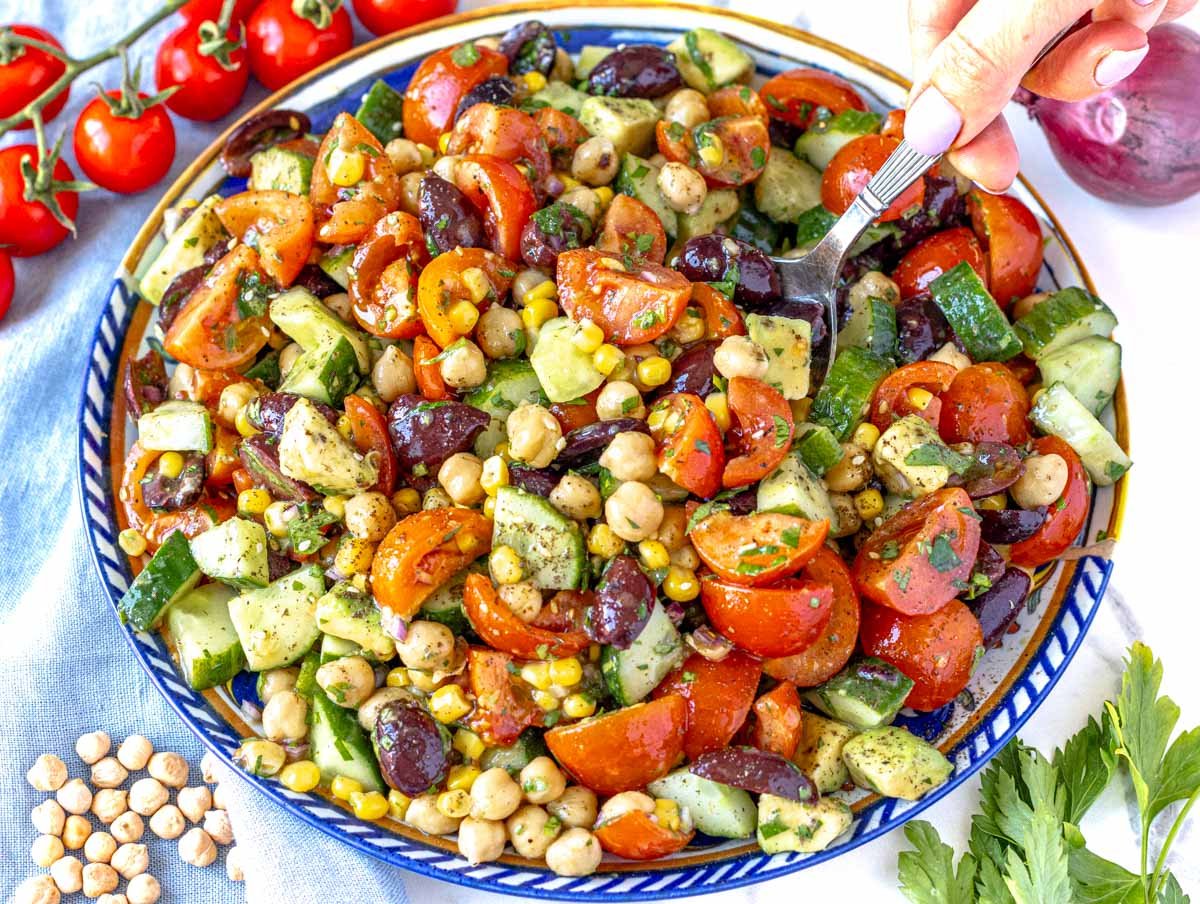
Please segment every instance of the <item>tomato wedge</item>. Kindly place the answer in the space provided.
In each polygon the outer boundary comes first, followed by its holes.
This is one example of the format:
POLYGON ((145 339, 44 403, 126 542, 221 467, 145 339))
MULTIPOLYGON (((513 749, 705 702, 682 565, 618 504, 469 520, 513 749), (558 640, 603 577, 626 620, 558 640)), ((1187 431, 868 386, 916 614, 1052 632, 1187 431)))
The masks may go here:
POLYGON ((806 577, 833 588, 834 598, 830 619, 821 637, 803 652, 782 658, 766 659, 763 671, 771 677, 792 682, 801 688, 817 686, 837 674, 849 660, 857 642, 860 619, 860 606, 859 597, 850 572, 840 555, 823 544, 802 572, 806 577))
MULTIPOLYGON (((869 134, 851 140, 834 155, 822 176, 821 195, 823 206, 838 216, 846 211, 890 155, 899 145, 899 139, 869 134)), ((923 176, 908 188, 877 218, 876 222, 886 222, 898 219, 909 209, 924 202, 925 180, 923 176)))
POLYGON ((654 860, 684 849, 695 834, 695 829, 683 832, 674 831, 659 824, 652 815, 643 811, 631 810, 597 826, 594 831, 597 839, 605 851, 627 859, 638 860, 654 860))
POLYGON ((902 300, 928 294, 930 282, 965 260, 987 285, 988 277, 983 250, 973 232, 968 227, 956 227, 935 234, 921 241, 903 257, 892 275, 900 290, 902 300))
POLYGON ((705 498, 712 497, 720 488, 725 459, 720 431, 712 415, 699 396, 689 393, 673 393, 660 398, 650 410, 647 420, 657 448, 658 468, 677 484, 695 495, 705 498))
POLYGON ((423 601, 443 583, 490 549, 492 529, 491 521, 479 512, 469 509, 444 508, 417 512, 399 521, 379 544, 371 569, 372 589, 377 600, 401 618, 408 618, 419 610, 423 601))
POLYGON ((895 421, 912 414, 917 414, 934 427, 938 426, 943 404, 938 396, 951 386, 958 372, 954 366, 943 362, 919 361, 901 367, 891 373, 881 381, 872 398, 870 417, 871 423, 883 432, 895 421), (914 387, 926 390, 935 396, 923 407, 918 407, 908 393, 914 387))
POLYGON ((694 652, 653 691, 654 699, 674 693, 684 700, 687 708, 683 746, 684 754, 692 760, 707 752, 720 749, 728 745, 745 721, 752 705, 761 674, 761 664, 756 658, 734 649, 721 661, 711 661, 694 652))
POLYGON ((729 379, 727 395, 731 418, 731 426, 727 434, 731 455, 724 469, 722 483, 726 489, 741 487, 758 482, 775 468, 787 454, 791 446, 794 424, 790 405, 777 390, 759 380, 739 376, 729 379))
POLYGON ((675 693, 573 724, 556 726, 545 733, 545 741, 554 757, 579 783, 604 796, 641 788, 667 773, 682 755, 687 710, 684 700, 675 693))
POLYGON ((1032 445, 1034 451, 1042 455, 1059 454, 1068 464, 1068 482, 1058 501, 1048 507, 1046 520, 1034 535, 1011 546, 1009 556, 1012 564, 1028 568, 1035 568, 1057 558, 1074 543, 1087 519, 1089 504, 1088 479, 1078 455, 1065 441, 1053 436, 1036 438, 1032 445))
POLYGON ((960 370, 940 398, 941 411, 938 424, 941 436, 948 443, 979 442, 994 442, 1022 445, 1029 440, 1028 415, 1030 407, 1028 395, 1023 385, 1003 363, 983 362, 960 370))
POLYGON ((190 295, 164 337, 164 348, 175 359, 196 368, 217 369, 234 369, 250 363, 267 342, 271 330, 264 303, 262 313, 253 314, 241 301, 244 285, 253 280, 261 281, 265 278, 257 255, 248 245, 240 244, 219 260, 197 289, 190 295))
POLYGON ((575 117, 551 107, 542 107, 535 113, 534 118, 550 153, 553 158, 560 159, 565 168, 569 168, 576 148, 591 136, 575 117))
POLYGON ((444 382, 436 359, 441 350, 430 338, 424 335, 418 335, 413 342, 413 355, 414 373, 417 387, 423 397, 432 401, 443 401, 453 397, 444 382))
POLYGON ((499 598, 490 579, 483 574, 469 574, 464 589, 464 605, 468 619, 480 638, 493 648, 523 659, 557 658, 572 655, 587 647, 590 642, 586 634, 577 630, 554 632, 525 623, 515 616, 499 598))
POLYGON ((478 103, 466 110, 455 123, 450 135, 446 153, 454 155, 480 154, 493 156, 515 164, 527 165, 533 169, 539 179, 549 174, 552 170, 550 155, 542 131, 533 117, 513 107, 502 107, 487 103, 478 103))
POLYGON ((889 137, 903 138, 903 132, 906 119, 906 110, 901 108, 889 110, 882 124, 880 130, 880 134, 889 137))
POLYGON ((762 695, 755 701, 749 724, 749 744, 761 750, 776 753, 789 760, 794 756, 802 735, 803 715, 800 699, 795 686, 791 682, 783 681, 770 691, 762 695))
POLYGON ((158 451, 143 449, 136 440, 127 452, 123 468, 121 486, 119 496, 128 526, 139 531, 154 518, 154 514, 145 503, 141 482, 150 467, 162 453, 158 451))
POLYGON ((241 438, 237 432, 218 423, 214 425, 214 437, 212 447, 206 456, 206 486, 213 489, 218 489, 232 484, 235 473, 241 466, 238 450, 241 438))
POLYGON ((860 546, 852 571, 859 592, 870 600, 908 615, 928 614, 941 608, 957 595, 972 570, 980 543, 980 524, 969 496, 960 488, 943 488, 908 504, 879 527, 860 546))
POLYGON ((354 318, 363 329, 376 336, 394 339, 412 338, 420 332, 422 326, 416 303, 418 273, 429 261, 429 255, 419 221, 408 213, 394 211, 377 221, 366 238, 355 250, 352 261, 349 291, 354 318))
POLYGON ((530 183, 514 165, 498 157, 479 154, 465 156, 457 162, 454 173, 456 186, 480 212, 484 219, 484 227, 495 252, 510 260, 521 260, 521 233, 526 223, 539 206, 530 183))
POLYGON ((725 294, 706 283, 694 283, 691 301, 700 309, 705 321, 707 339, 720 339, 733 335, 746 335, 746 330, 742 316, 737 308, 725 294))
POLYGON ((491 290, 480 304, 481 308, 501 298, 508 292, 515 270, 503 257, 485 249, 460 247, 435 257, 422 271, 418 285, 418 302, 420 319, 431 338, 443 349, 463 336, 454 327, 448 314, 451 305, 464 300, 474 302, 471 292, 462 279, 463 272, 469 269, 478 269, 485 273, 491 290))
POLYGON ((714 118, 730 116, 753 116, 767 122, 769 115, 766 105, 758 93, 746 85, 729 85, 710 94, 706 98, 710 115, 714 118))
POLYGON ((812 123, 822 107, 834 114, 850 109, 866 111, 868 106, 848 81, 824 70, 809 68, 799 68, 786 71, 770 79, 758 90, 771 117, 801 128, 808 128, 812 123))
POLYGON ((559 254, 556 273, 561 303, 565 311, 577 320, 590 319, 603 329, 607 338, 618 345, 634 345, 653 341, 668 332, 679 318, 691 297, 692 284, 675 270, 646 261, 630 261, 631 266, 608 253, 591 249, 572 249, 559 254))
POLYGON ((154 515, 142 529, 149 551, 156 551, 171 534, 181 531, 189 540, 209 530, 218 524, 228 520, 236 514, 236 503, 229 498, 205 495, 201 501, 189 507, 172 512, 154 515))
POLYGON ((344 400, 345 413, 349 418, 354 445, 360 453, 376 453, 379 469, 379 477, 372 489, 390 496, 394 489, 398 471, 396 455, 392 448, 385 418, 381 412, 365 398, 357 395, 347 395, 344 400))
POLYGON ((1036 217, 1021 201, 1009 195, 994 195, 974 189, 968 196, 967 203, 973 230, 987 253, 990 292, 1003 310, 1014 300, 1034 292, 1043 261, 1044 249, 1041 230, 1036 217))
POLYGON ((595 245, 599 250, 612 252, 617 255, 642 258, 660 266, 664 261, 667 248, 667 239, 662 223, 657 214, 643 202, 624 194, 616 194, 604 214, 601 231, 595 245))
POLYGON ((766 121, 758 116, 726 116, 712 119, 700 124, 690 131, 680 124, 660 120, 656 126, 656 140, 659 150, 668 160, 687 164, 701 173, 710 187, 718 188, 746 186, 759 177, 770 155, 770 138, 766 121), (712 146, 722 150, 718 162, 710 163, 698 154, 699 149, 712 146))
POLYGON ((829 526, 828 520, 810 521, 799 517, 777 513, 759 513, 736 516, 726 511, 719 511, 699 521, 689 534, 698 555, 710 569, 726 581, 746 586, 761 586, 794 574, 812 560, 825 541, 829 526))
POLYGON ((511 669, 512 657, 504 653, 480 647, 471 647, 468 651, 468 669, 471 691, 475 698, 475 708, 468 720, 469 727, 482 737, 487 744, 495 746, 508 746, 514 743, 527 727, 542 724, 544 713, 533 701, 528 687, 514 679, 511 669))
POLYGON ((766 587, 750 587, 707 575, 701 582, 701 602, 714 628, 737 646, 762 657, 781 657, 801 652, 816 642, 830 620, 834 596, 831 586, 800 578, 783 578, 766 587))
POLYGON ((406 91, 402 108, 403 134, 411 140, 436 148, 441 134, 451 128, 459 103, 469 90, 490 77, 508 73, 508 58, 502 53, 479 44, 469 43, 439 50, 425 58, 414 73, 406 91))
POLYGON ((223 199, 216 204, 215 213, 228 232, 254 246, 258 253, 261 267, 280 286, 289 287, 307 262, 314 246, 316 231, 312 205, 307 198, 286 191, 265 190, 245 192, 223 199))
POLYGON ((975 664, 984 651, 982 630, 979 622, 966 605, 955 599, 937 611, 926 615, 905 616, 892 609, 866 604, 863 608, 860 640, 864 653, 891 663, 915 683, 905 701, 906 705, 920 711, 932 711, 952 701, 965 689, 975 664))
POLYGON ((379 141, 351 113, 339 113, 322 141, 311 176, 309 197, 313 206, 318 226, 317 236, 320 241, 331 244, 348 244, 360 241, 380 217, 399 208, 400 184, 394 167, 379 141), (364 164, 364 175, 351 189, 336 185, 329 177, 328 164, 336 149, 361 154, 364 164))

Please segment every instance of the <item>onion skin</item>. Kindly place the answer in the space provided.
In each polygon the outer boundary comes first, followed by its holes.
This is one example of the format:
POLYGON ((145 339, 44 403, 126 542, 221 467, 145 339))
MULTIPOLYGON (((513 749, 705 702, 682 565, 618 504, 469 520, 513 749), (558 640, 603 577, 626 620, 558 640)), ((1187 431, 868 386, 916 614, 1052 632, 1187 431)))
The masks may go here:
POLYGON ((1176 203, 1200 191, 1200 105, 1197 101, 1197 90, 1200 85, 1200 35, 1176 23, 1157 26, 1149 32, 1149 52, 1139 68, 1127 78, 1092 99, 1070 104, 1022 92, 1018 99, 1043 130, 1055 156, 1071 178, 1092 195, 1115 202, 1143 206, 1158 206, 1176 203))

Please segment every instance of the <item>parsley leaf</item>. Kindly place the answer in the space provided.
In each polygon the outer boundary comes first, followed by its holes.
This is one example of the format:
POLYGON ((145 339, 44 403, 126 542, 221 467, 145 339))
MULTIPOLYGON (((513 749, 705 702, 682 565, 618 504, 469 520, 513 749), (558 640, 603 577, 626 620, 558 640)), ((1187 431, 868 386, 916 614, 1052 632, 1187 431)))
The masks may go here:
POLYGON ((973 463, 973 459, 938 443, 924 443, 912 449, 905 458, 905 463, 914 466, 932 466, 941 465, 946 467, 957 475, 964 475, 973 463))
POLYGON ((293 549, 300 554, 314 554, 327 540, 320 529, 337 521, 337 517, 322 508, 305 505, 300 507, 299 513, 287 523, 288 536, 293 549))
POLYGON ((792 434, 792 425, 784 418, 778 415, 773 415, 774 431, 774 447, 781 448, 787 445, 791 438, 792 434))
POLYGON ((922 820, 914 820, 905 826, 904 835, 916 850, 902 852, 899 856, 899 877, 903 894, 915 904, 973 904, 976 861, 969 853, 963 856, 956 871, 954 864, 954 850, 941 841, 932 824, 922 820))
POLYGON ((963 563, 951 543, 952 536, 950 532, 944 531, 936 535, 928 555, 929 563, 940 573, 946 573, 952 571, 963 563))
POLYGON ((480 54, 476 45, 472 42, 467 42, 456 48, 451 54, 451 58, 455 65, 462 68, 470 67, 476 64, 480 58, 480 54))
POLYGON ((1103 724, 1090 717, 1087 725, 1068 740, 1062 749, 1054 751, 1052 762, 1064 784, 1066 795, 1066 821, 1075 824, 1079 822, 1109 782, 1116 768, 1116 761, 1112 749, 1112 742, 1107 720, 1103 724))

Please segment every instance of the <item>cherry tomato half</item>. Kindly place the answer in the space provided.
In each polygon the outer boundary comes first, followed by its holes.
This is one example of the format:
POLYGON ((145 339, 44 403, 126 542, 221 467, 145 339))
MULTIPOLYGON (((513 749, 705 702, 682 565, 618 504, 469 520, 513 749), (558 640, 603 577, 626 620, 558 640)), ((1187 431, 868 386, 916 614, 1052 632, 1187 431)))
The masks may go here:
MULTIPOLYGON (((25 201, 25 179, 21 169, 21 159, 28 157, 32 164, 37 158, 37 147, 30 144, 18 144, 0 150, 0 247, 15 257, 27 257, 41 254, 57 246, 69 233, 68 229, 57 221, 46 206, 39 201, 25 201)), ((67 218, 73 221, 78 211, 78 193, 71 191, 58 191, 54 197, 67 218)), ((53 174, 54 181, 71 181, 73 174, 67 163, 60 158, 55 164, 53 174)))
POLYGON ((759 94, 746 85, 729 85, 710 94, 706 98, 710 116, 714 118, 730 116, 753 116, 767 122, 769 118, 767 107, 759 94))
POLYGON ((417 68, 405 93, 402 111, 404 135, 411 140, 436 148, 441 134, 449 130, 461 99, 472 88, 491 77, 508 73, 508 59, 504 54, 473 42, 453 47, 444 48, 426 57, 417 68))
MULTIPOLYGON (((900 143, 898 139, 869 134, 851 140, 834 155, 822 176, 821 195, 823 205, 837 216, 845 212, 900 143)), ((907 189, 877 218, 877 222, 885 222, 898 219, 910 208, 924 202, 925 180, 923 176, 907 189)))
POLYGON ((539 206, 530 183, 514 165, 497 157, 479 154, 463 156, 457 163, 454 172, 456 186, 483 216, 485 230, 496 253, 512 261, 521 260, 521 233, 526 223, 539 206))
POLYGON ((678 123, 661 121, 656 125, 656 140, 660 152, 669 160, 686 164, 698 170, 711 188, 737 187, 751 183, 760 175, 765 166, 770 153, 770 139, 766 122, 757 116, 731 116, 713 119, 700 124, 690 131, 678 123), (708 162, 698 151, 707 147, 715 147, 721 152, 716 162, 708 162))
POLYGON ((465 300, 474 303, 469 289, 462 279, 462 274, 469 269, 477 269, 483 272, 490 286, 489 296, 479 305, 502 298, 509 290, 514 270, 504 258, 486 249, 460 247, 435 257, 422 271, 418 286, 418 300, 420 319, 431 338, 444 349, 463 335, 453 325, 447 311, 455 304, 465 300))
POLYGON ((0 321, 4 318, 10 308, 15 292, 15 277, 10 255, 6 251, 0 250, 0 321))
POLYGON ((902 300, 928 294, 930 282, 965 260, 987 285, 988 278, 983 250, 973 232, 966 227, 956 227, 935 234, 921 241, 903 257, 892 276, 900 289, 902 300))
POLYGON ((606 338, 619 345, 634 345, 652 341, 668 332, 679 318, 691 297, 692 284, 675 270, 646 261, 633 260, 628 270, 624 262, 606 253, 592 249, 574 249, 559 254, 557 264, 557 281, 561 303, 565 311, 577 320, 589 318, 604 330, 606 338))
MULTIPOLYGON (((13 116, 39 96, 61 77, 66 68, 63 62, 39 48, 24 46, 16 57, 6 64, 0 66, 0 119, 13 116)), ((13 34, 40 41, 62 51, 62 45, 51 33, 32 25, 14 24, 8 27, 13 34)), ((43 122, 48 123, 57 116, 69 98, 70 88, 69 83, 42 111, 43 122)), ((27 119, 14 126, 15 131, 33 127, 27 119)))
POLYGON ((835 114, 851 109, 865 111, 869 108, 849 82, 827 71, 809 68, 800 68, 787 71, 771 78, 758 90, 771 117, 801 128, 809 128, 821 107, 835 114))
POLYGON ((794 574, 812 560, 825 541, 830 526, 827 520, 813 521, 787 514, 763 512, 746 515, 733 515, 726 511, 720 511, 703 519, 691 529, 690 536, 697 553, 707 566, 726 581, 746 586, 761 586, 794 574))
POLYGON ((484 574, 468 574, 464 588, 464 607, 468 619, 476 632, 490 647, 523 659, 538 659, 546 655, 556 658, 573 655, 589 646, 590 640, 582 630, 555 632, 525 622, 518 618, 498 596, 490 578, 484 574))
POLYGON ((376 222, 367 238, 356 249, 353 257, 349 291, 354 318, 362 328, 374 335, 392 339, 413 338, 422 330, 422 324, 417 305, 418 278, 421 270, 430 260, 419 222, 410 214, 394 210, 376 222))
POLYGON ((832 586, 798 578, 782 578, 767 586, 749 587, 709 575, 701 580, 701 601, 713 627, 738 647, 762 657, 783 657, 801 652, 816 642, 830 620, 834 596, 832 586))
POLYGON ((438 345, 427 336, 422 334, 415 337, 413 341, 413 360, 415 380, 420 394, 425 398, 432 401, 439 401, 449 399, 451 395, 443 380, 437 358, 441 351, 438 345))
POLYGON ((761 672, 760 660, 735 649, 721 661, 710 661, 696 652, 688 656, 681 665, 666 677, 653 693, 655 699, 672 693, 684 699, 687 709, 683 749, 688 758, 694 760, 702 754, 727 746, 744 722, 753 703, 761 672))
MULTIPOLYGON (((104 99, 96 97, 82 110, 74 130, 74 147, 76 159, 87 177, 102 187, 118 193, 135 193, 150 187, 162 179, 170 169, 175 153, 175 130, 166 109, 157 104, 146 109, 136 118, 116 115, 104 99)), ((119 102, 121 91, 108 91, 107 97, 119 102)), ((140 99, 145 100, 149 95, 139 94, 140 99)))
POLYGON ((575 117, 551 107, 542 107, 535 112, 534 117, 549 151, 553 158, 560 160, 564 167, 569 169, 575 150, 591 136, 575 117))
POLYGON ((1072 545, 1086 521, 1089 507, 1088 479, 1078 455, 1065 441, 1053 436, 1047 436, 1033 440, 1033 450, 1039 454, 1058 454, 1068 463, 1068 482, 1058 501, 1048 507, 1046 520, 1034 535, 1010 547, 1010 560, 1013 564, 1032 569, 1055 559, 1072 545))
POLYGON ((658 468, 677 484, 692 493, 703 498, 712 497, 720 488, 725 459, 720 431, 712 415, 699 396, 689 393, 673 393, 663 397, 656 402, 648 414, 648 421, 657 449, 658 468))
POLYGON ((1024 387, 1005 365, 997 362, 986 362, 970 366, 958 372, 948 389, 942 392, 939 433, 948 444, 994 442, 1022 445, 1029 440, 1028 420, 1029 399, 1024 387))
POLYGON ((793 757, 801 739, 803 727, 803 712, 795 685, 788 681, 783 681, 770 691, 762 695, 755 701, 747 727, 748 731, 744 732, 751 747, 775 753, 789 760, 793 757))
POLYGON ((693 283, 692 301, 701 311, 705 320, 707 339, 721 339, 733 335, 746 335, 746 330, 741 313, 725 294, 706 283, 693 283))
POLYGON ((215 212, 227 231, 244 241, 250 236, 254 237, 262 269, 281 286, 287 287, 294 281, 307 262, 313 249, 316 231, 312 206, 306 197, 275 189, 243 192, 221 200, 216 206, 215 212))
POLYGON ((293 0, 261 0, 246 24, 246 39, 251 69, 258 80, 271 91, 277 90, 309 71, 349 50, 353 43, 353 25, 345 6, 338 6, 326 27, 296 12, 293 0))
POLYGON ((452 13, 457 5, 457 0, 353 0, 354 11, 362 25, 375 35, 382 35, 397 31, 422 22, 452 13))
POLYGON ((379 141, 351 113, 339 113, 321 143, 311 177, 309 195, 318 224, 318 239, 329 244, 357 243, 367 235, 377 220, 400 207, 400 183, 394 167, 379 141), (333 183, 328 170, 333 151, 338 148, 361 154, 364 168, 362 178, 349 190, 333 183))
POLYGON ((657 214, 643 202, 624 194, 616 194, 604 214, 599 235, 595 243, 597 249, 632 259, 639 257, 658 265, 663 264, 667 248, 667 237, 661 221, 657 214))
POLYGON ((350 423, 355 448, 362 454, 375 453, 379 467, 377 483, 371 488, 377 492, 390 496, 395 487, 398 468, 396 456, 391 444, 385 418, 377 408, 361 395, 347 395, 344 400, 344 408, 350 423))
POLYGON ((890 608, 868 604, 863 607, 860 641, 864 653, 891 663, 915 683, 905 701, 906 705, 920 711, 932 711, 955 699, 966 686, 974 666, 983 651, 983 635, 979 622, 965 604, 955 598, 938 611, 923 615, 905 616, 890 608))
POLYGON ((475 698, 475 708, 469 718, 469 727, 492 746, 508 746, 514 743, 527 727, 542 724, 544 713, 533 701, 529 687, 513 677, 514 668, 511 655, 481 647, 472 647, 468 650, 467 665, 472 694, 475 698))
POLYGON ((794 429, 794 423, 790 405, 777 390, 761 381, 737 375, 729 380, 727 394, 731 423, 727 436, 731 456, 724 469, 722 483, 726 489, 742 487, 757 482, 774 470, 787 454, 791 446, 794 429))
POLYGON ((504 107, 486 103, 478 103, 466 110, 454 124, 447 146, 446 154, 457 155, 477 154, 494 156, 511 163, 528 165, 542 178, 551 172, 550 154, 541 129, 533 117, 513 107, 504 107))
POLYGON ((205 485, 210 488, 217 489, 228 486, 233 483, 235 473, 242 468, 238 452, 241 436, 236 431, 219 423, 215 425, 213 444, 206 456, 206 472, 205 485))
POLYGON ((967 204, 973 229, 987 254, 990 292, 1003 310, 1013 301, 1029 295, 1035 290, 1044 255, 1044 248, 1040 226, 1035 216, 1021 201, 1009 195, 993 195, 975 189, 968 195, 967 204))
POLYGON ((615 818, 597 825, 594 832, 603 850, 621 857, 634 860, 651 860, 660 858, 684 849, 695 834, 694 827, 686 832, 675 831, 660 824, 647 813, 639 810, 627 810, 615 818))
MULTIPOLYGON (((245 48, 239 45, 229 53, 229 69, 214 56, 201 53, 198 23, 189 23, 169 35, 159 47, 156 55, 155 72, 157 90, 161 92, 173 87, 178 89, 164 102, 171 111, 185 118, 198 121, 212 121, 222 118, 236 107, 244 94, 250 75, 245 48)), ((228 36, 229 41, 237 41, 240 35, 239 26, 232 26, 228 36)))
POLYGON ((872 398, 870 417, 871 423, 883 432, 895 421, 912 414, 918 415, 934 427, 938 426, 943 404, 938 396, 949 388, 958 372, 954 366, 943 362, 919 361, 898 368, 881 381, 872 398), (919 407, 910 394, 910 390, 920 388, 934 395, 923 407, 919 407))

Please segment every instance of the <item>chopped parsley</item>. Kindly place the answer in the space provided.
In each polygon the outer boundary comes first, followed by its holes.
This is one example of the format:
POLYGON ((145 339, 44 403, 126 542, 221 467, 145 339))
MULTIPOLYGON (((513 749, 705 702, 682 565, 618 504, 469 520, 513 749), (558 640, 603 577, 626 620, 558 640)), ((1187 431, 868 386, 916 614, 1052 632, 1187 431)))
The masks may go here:
POLYGON ((478 49, 472 41, 461 45, 454 50, 451 55, 452 60, 456 66, 463 68, 474 66, 480 60, 480 54, 478 49))
POLYGON ((792 434, 792 425, 784 418, 778 415, 773 415, 774 429, 774 447, 781 448, 787 445, 791 438, 792 434))
POLYGON ((294 551, 301 554, 313 554, 324 544, 326 539, 321 529, 338 521, 337 517, 323 508, 305 504, 299 507, 299 513, 287 523, 288 537, 294 551))
POLYGON ((963 563, 954 549, 951 542, 956 533, 949 531, 941 531, 934 539, 927 557, 931 565, 940 573, 946 573, 953 570, 963 563))
POLYGON ((972 457, 957 452, 939 443, 924 443, 911 450, 905 458, 905 463, 914 466, 944 466, 957 475, 964 475, 974 462, 972 457))

